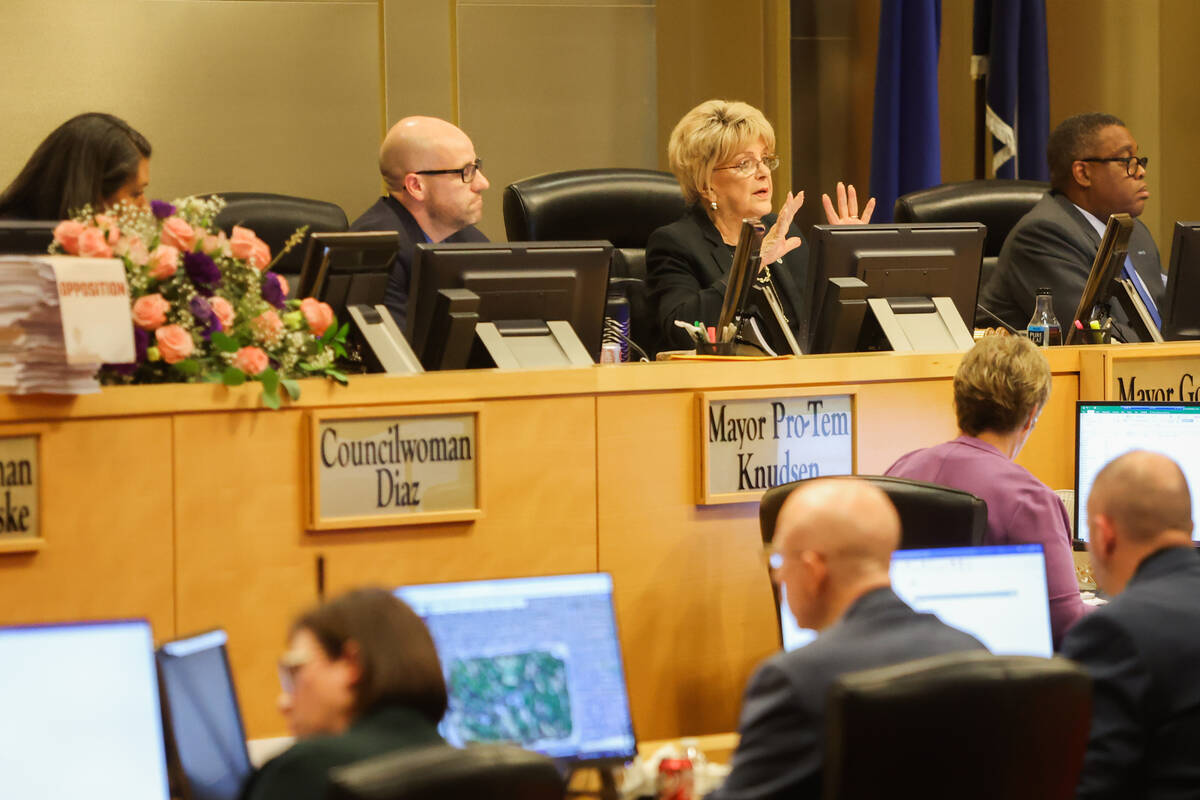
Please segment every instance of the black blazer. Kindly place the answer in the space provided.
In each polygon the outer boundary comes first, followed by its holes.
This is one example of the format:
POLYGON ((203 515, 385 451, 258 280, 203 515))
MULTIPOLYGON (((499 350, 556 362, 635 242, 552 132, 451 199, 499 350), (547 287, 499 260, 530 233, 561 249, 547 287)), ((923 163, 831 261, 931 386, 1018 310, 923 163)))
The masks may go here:
POLYGON ((771 656, 754 674, 745 692, 739 727, 740 740, 732 760, 732 771, 721 788, 707 796, 707 800, 798 800, 821 797, 826 700, 832 683, 842 674, 952 652, 985 649, 974 637, 948 626, 932 614, 915 612, 887 588, 880 588, 857 599, 839 621, 804 648, 771 656))
MULTIPOLYGON (((399 233, 399 247, 391 267, 383 304, 391 311, 399 330, 405 331, 413 255, 415 244, 430 241, 417 222, 400 202, 389 195, 381 198, 349 226, 351 232, 384 231, 395 231, 399 233)), ((487 237, 474 226, 468 226, 446 238, 444 242, 487 242, 487 237)))
MULTIPOLYGON (((693 204, 681 219, 654 231, 648 240, 646 253, 647 279, 650 300, 665 348, 690 349, 694 344, 686 333, 674 325, 675 319, 690 323, 699 320, 706 326, 715 326, 718 321, 733 257, 733 248, 726 244, 702 207, 693 204)), ((805 301, 808 270, 808 247, 804 245, 784 256, 783 262, 770 265, 773 283, 794 334, 798 331, 800 321, 807 318, 808 310, 805 301)), ((773 326, 759 324, 772 347, 782 355, 790 352, 785 343, 772 334, 773 326)), ((769 309, 761 299, 755 314, 761 319, 772 318, 769 309)), ((769 230, 777 215, 771 214, 762 219, 769 230)), ((800 236, 800 230, 794 223, 788 236, 800 236)))
POLYGON ((1097 798, 1200 798, 1200 556, 1190 547, 1174 547, 1158 551, 1143 560, 1124 591, 1105 606, 1082 618, 1067 634, 1061 653, 1081 664, 1093 677, 1093 713, 1091 734, 1077 795, 1082 800, 1097 798))
MULTIPOLYGON (((996 268, 987 284, 981 288, 979 303, 1018 330, 1023 330, 1032 318, 1037 288, 1047 287, 1053 291, 1055 313, 1066 337, 1101 241, 1101 236, 1065 195, 1051 190, 1014 227, 1003 244, 996 268)), ((1148 229, 1140 220, 1135 220, 1129 244, 1129 257, 1161 312, 1166 298, 1158 250, 1148 229)), ((1122 309, 1114 310, 1114 322, 1121 337, 1130 341, 1133 334, 1122 309)))

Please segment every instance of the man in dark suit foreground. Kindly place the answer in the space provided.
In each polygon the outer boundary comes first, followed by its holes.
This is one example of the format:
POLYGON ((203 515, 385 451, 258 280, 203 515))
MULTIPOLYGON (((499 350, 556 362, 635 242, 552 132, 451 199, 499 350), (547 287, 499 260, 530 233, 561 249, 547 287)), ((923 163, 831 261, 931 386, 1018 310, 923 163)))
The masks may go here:
MULTIPOLYGON (((1126 213, 1136 218, 1122 275, 1131 279, 1154 316, 1166 298, 1158 250, 1145 224, 1138 220, 1149 197, 1146 182, 1146 159, 1138 157, 1138 144, 1121 120, 1109 114, 1089 113, 1066 118, 1051 134, 1047 148, 1052 190, 1016 224, 1005 240, 994 273, 981 289, 980 304, 1015 328, 1024 330, 1034 313, 1036 290, 1045 287, 1053 291, 1054 311, 1065 333, 1071 325, 1110 214, 1126 213)), ((1136 341, 1123 310, 1115 308, 1114 321, 1119 337, 1136 341)))
POLYGON ((397 122, 389 131, 380 148, 379 165, 388 193, 351 224, 350 231, 397 231, 400 235, 399 248, 391 268, 384 301, 402 332, 405 328, 414 246, 422 242, 484 242, 488 239, 474 226, 482 217, 482 194, 489 186, 471 140, 462 130, 450 123, 433 117, 408 117, 397 122))
POLYGON ((1068 633, 1061 652, 1082 664, 1094 678, 1094 695, 1091 737, 1078 792, 1078 798, 1200 798, 1200 558, 1192 546, 1192 504, 1186 478, 1174 462, 1159 454, 1135 450, 1114 460, 1098 474, 1088 500, 1089 548, 1097 584, 1115 599, 1079 622, 1068 633))
POLYGON ((828 690, 835 679, 843 673, 902 662, 948 652, 984 649, 976 639, 941 622, 934 615, 914 612, 892 592, 889 579, 890 557, 900 538, 900 519, 888 498, 877 488, 856 478, 829 478, 806 483, 791 493, 779 513, 771 558, 775 580, 785 589, 787 602, 800 625, 820 631, 818 638, 806 647, 771 657, 754 674, 745 693, 739 730, 740 738, 727 782, 709 797, 731 800, 745 798, 815 798, 820 796, 824 745, 824 716, 828 690))

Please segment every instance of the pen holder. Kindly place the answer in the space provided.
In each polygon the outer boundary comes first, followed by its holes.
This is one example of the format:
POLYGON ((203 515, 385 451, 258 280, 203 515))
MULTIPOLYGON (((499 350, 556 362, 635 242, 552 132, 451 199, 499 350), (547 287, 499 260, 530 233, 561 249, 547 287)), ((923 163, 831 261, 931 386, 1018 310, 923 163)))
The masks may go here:
POLYGON ((710 355, 731 356, 736 355, 735 348, 735 342, 718 342, 714 343, 697 341, 696 344, 696 351, 697 355, 710 355))
POLYGON ((1111 330, 1087 328, 1083 330, 1083 341, 1088 344, 1111 344, 1111 330))

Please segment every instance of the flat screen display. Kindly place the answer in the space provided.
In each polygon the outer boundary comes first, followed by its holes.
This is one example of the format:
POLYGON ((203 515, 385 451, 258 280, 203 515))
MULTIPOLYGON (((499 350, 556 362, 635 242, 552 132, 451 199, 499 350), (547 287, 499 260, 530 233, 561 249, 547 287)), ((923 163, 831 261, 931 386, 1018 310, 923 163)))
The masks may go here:
MULTIPOLYGON (((891 565, 891 581, 895 593, 915 610, 934 614, 946 624, 972 634, 994 654, 1050 657, 1053 653, 1043 549, 1040 544, 1013 545, 895 551, 891 565)), ((781 593, 781 625, 784 647, 789 650, 810 643, 817 632, 799 627, 786 604, 786 597, 781 593)))
POLYGON ((179 782, 185 800, 237 800, 251 771, 242 722, 226 651, 226 633, 222 630, 215 630, 163 644, 157 653, 157 659, 168 728, 179 770, 179 782))
POLYGON ((507 741, 569 763, 626 760, 636 753, 613 603, 611 576, 605 573, 583 574, 400 587, 395 593, 426 621, 436 644, 449 690, 449 709, 439 729, 448 742, 459 747, 471 742, 507 741))
POLYGON ((160 706, 150 625, 143 620, 0 627, 0 798, 88 798, 92 800, 167 800, 169 795, 160 706))
MULTIPOLYGON (((1080 542, 1089 540, 1086 509, 1089 495, 1096 476, 1103 467, 1116 457, 1132 450, 1149 450, 1171 457, 1182 469, 1192 491, 1192 516, 1195 521, 1200 511, 1200 433, 1200 403, 1158 403, 1078 402, 1077 407, 1075 520, 1076 537, 1080 542)), ((1179 391, 1195 390, 1185 384, 1179 391)), ((1198 537, 1194 528, 1193 541, 1198 537)))

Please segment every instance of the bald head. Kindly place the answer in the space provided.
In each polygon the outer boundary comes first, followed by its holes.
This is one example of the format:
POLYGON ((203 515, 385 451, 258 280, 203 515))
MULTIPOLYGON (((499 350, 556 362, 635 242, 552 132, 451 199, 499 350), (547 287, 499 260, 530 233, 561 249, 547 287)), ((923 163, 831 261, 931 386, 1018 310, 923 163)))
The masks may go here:
POLYGON ((381 146, 379 158, 381 173, 390 191, 402 191, 405 174, 423 170, 462 166, 461 155, 465 149, 473 152, 473 146, 469 138, 462 130, 447 121, 432 117, 415 116, 401 119, 388 132, 381 146))
POLYGON ((1185 476, 1175 462, 1163 455, 1147 451, 1132 451, 1117 458, 1103 468, 1094 481, 1089 498, 1089 515, 1103 515, 1109 519, 1118 534, 1136 543, 1149 543, 1165 534, 1183 532, 1190 537, 1193 526, 1190 492, 1185 476))
POLYGON ((824 556, 835 579, 851 580, 862 574, 887 574, 892 553, 898 546, 900 538, 900 521, 894 506, 881 490, 860 479, 847 477, 823 479, 805 484, 791 493, 781 509, 777 524, 776 546, 783 550, 811 550, 824 556))

